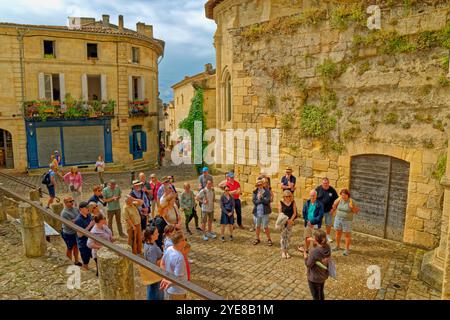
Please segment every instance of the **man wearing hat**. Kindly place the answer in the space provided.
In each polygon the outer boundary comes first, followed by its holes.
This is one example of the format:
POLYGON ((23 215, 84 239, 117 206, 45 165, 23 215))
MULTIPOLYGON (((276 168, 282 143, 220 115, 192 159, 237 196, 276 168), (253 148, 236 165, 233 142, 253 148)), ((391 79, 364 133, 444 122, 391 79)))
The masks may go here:
POLYGON ((141 200, 142 202, 140 206, 139 204, 138 210, 141 216, 141 230, 145 230, 148 222, 147 219, 150 212, 150 202, 148 198, 142 188, 143 184, 140 180, 135 180, 132 182, 133 186, 133 187, 129 195, 135 199, 136 200, 141 200))
POLYGON ((231 171, 227 173, 227 177, 226 186, 228 186, 230 190, 230 194, 233 196, 235 203, 235 210, 237 219, 237 223, 240 229, 245 229, 243 225, 242 224, 242 216, 241 203, 240 198, 241 190, 239 182, 235 180, 235 177, 234 172, 231 171))
POLYGON ((296 186, 296 177, 292 175, 292 169, 289 165, 286 169, 286 173, 285 176, 282 177, 281 182, 281 187, 282 191, 287 190, 292 191, 290 192, 294 193, 296 186))
POLYGON ((214 183, 213 178, 209 173, 209 168, 207 167, 203 167, 202 169, 202 173, 199 177, 199 185, 198 189, 199 191, 205 188, 208 181, 210 181, 213 183, 214 183))
POLYGON ((128 243, 132 248, 133 254, 140 254, 142 250, 141 222, 141 216, 137 206, 142 206, 144 200, 136 199, 132 195, 127 195, 123 209, 123 217, 126 222, 127 226, 128 239, 128 243))
POLYGON ((117 229, 120 237, 126 237, 123 231, 121 221, 121 210, 120 206, 121 190, 117 185, 116 180, 112 179, 107 187, 103 189, 104 202, 107 204, 107 216, 108 226, 110 230, 114 233, 112 225, 113 225, 113 220, 115 216, 117 229))

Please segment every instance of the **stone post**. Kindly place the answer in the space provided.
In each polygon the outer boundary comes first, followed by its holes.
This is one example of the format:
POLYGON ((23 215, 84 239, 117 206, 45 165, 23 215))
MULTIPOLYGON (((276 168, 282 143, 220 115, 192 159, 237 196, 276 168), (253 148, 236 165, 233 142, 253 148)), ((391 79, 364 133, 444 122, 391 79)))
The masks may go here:
POLYGON ((24 254, 28 257, 40 257, 44 255, 46 251, 46 244, 43 215, 40 212, 30 205, 26 203, 19 203, 19 214, 21 222, 22 234, 22 240, 24 248, 24 254))
POLYGON ((38 190, 34 189, 29 192, 29 197, 31 201, 34 201, 40 203, 40 195, 38 190))
MULTIPOLYGON (((46 215, 48 218, 47 223, 51 226, 58 232, 60 233, 62 229, 62 223, 58 220, 57 220, 52 217, 46 215)), ((63 211, 64 205, 61 203, 55 203, 57 204, 52 204, 51 207, 52 211, 59 216, 60 216, 62 209, 63 211)))
POLYGON ((4 197, 0 197, 0 223, 2 223, 6 221, 7 221, 7 216, 4 205, 3 198, 4 197))
MULTIPOLYGON (((135 300, 134 285, 134 276, 133 263, 127 258, 119 255, 107 248, 103 247, 97 253, 100 290, 101 300, 135 300)), ((129 245, 119 244, 117 245, 131 252, 131 249, 129 245)))

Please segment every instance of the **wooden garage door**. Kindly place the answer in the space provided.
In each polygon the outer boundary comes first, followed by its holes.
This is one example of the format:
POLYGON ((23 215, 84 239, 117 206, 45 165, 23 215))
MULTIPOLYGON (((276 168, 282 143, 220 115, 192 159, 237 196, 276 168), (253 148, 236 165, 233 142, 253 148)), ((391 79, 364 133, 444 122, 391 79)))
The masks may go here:
POLYGON ((405 220, 407 201, 409 174, 409 163, 399 159, 387 156, 377 155, 363 155, 353 157, 351 163, 351 175, 350 188, 351 196, 357 201, 361 208, 360 213, 355 216, 353 227, 354 230, 402 242, 405 220))

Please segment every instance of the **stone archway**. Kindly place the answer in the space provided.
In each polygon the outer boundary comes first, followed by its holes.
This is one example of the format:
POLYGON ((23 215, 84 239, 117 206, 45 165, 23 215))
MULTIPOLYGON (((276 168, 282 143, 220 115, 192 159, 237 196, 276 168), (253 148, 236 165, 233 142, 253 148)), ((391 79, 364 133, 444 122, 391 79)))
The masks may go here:
POLYGON ((2 129, 0 129, 0 168, 14 169, 13 141, 11 133, 9 131, 2 129))

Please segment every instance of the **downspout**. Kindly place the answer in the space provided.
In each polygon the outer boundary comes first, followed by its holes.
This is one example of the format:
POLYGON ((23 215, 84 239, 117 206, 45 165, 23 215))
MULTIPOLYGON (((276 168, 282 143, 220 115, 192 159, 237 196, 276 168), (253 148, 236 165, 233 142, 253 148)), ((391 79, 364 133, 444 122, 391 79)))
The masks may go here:
POLYGON ((21 107, 22 115, 24 115, 23 105, 25 100, 25 77, 24 56, 24 43, 23 39, 25 35, 28 31, 24 29, 20 29, 18 28, 17 30, 18 34, 17 38, 19 42, 19 51, 20 71, 21 91, 21 107))
MULTIPOLYGON (((162 163, 160 163, 160 155, 159 157, 160 152, 159 148, 160 148, 160 111, 158 108, 157 113, 158 114, 157 121, 157 136, 156 134, 157 143, 156 145, 158 149, 157 163, 158 161, 159 166, 162 166, 162 163)), ((159 92, 159 65, 162 61, 164 58, 164 50, 163 48, 162 54, 159 60, 160 61, 157 61, 158 68, 157 73, 157 92, 159 92)), ((164 114, 163 117, 164 119, 164 114)))

